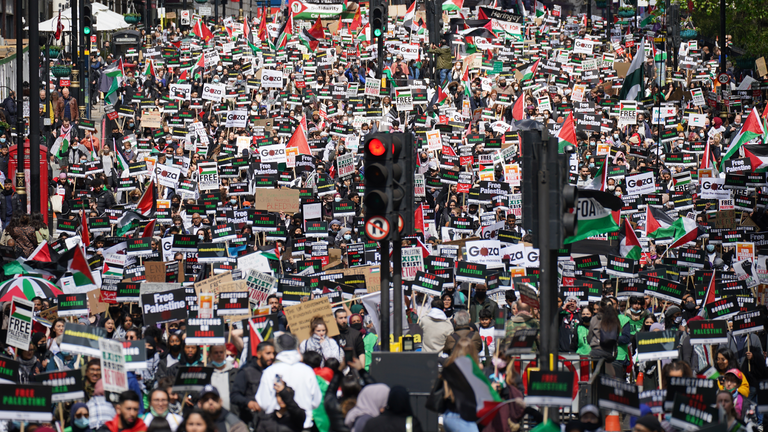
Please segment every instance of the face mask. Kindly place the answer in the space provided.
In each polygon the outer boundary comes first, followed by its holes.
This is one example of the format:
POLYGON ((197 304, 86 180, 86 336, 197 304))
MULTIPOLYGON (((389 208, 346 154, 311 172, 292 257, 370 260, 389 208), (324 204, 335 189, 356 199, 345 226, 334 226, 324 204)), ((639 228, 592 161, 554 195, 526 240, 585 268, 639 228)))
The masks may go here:
POLYGON ((362 328, 362 323, 354 323, 349 326, 353 329, 360 331, 362 328))
POLYGON ((612 191, 615 190, 616 186, 614 185, 610 185, 609 184, 608 189, 612 191))
POLYGON ((226 362, 229 363, 233 363, 234 361, 234 357, 229 355, 226 358, 226 362))
POLYGON ((233 205, 237 204, 237 200, 236 199, 232 199, 231 198, 230 203, 233 205))
POLYGON ((715 246, 710 244, 706 246, 706 250, 710 253, 714 252, 715 248, 715 246))
POLYGON ((493 358, 492 359, 492 364, 496 367, 500 369, 506 368, 507 364, 507 361, 500 358, 495 357, 493 358))
POLYGON ((214 78, 213 81, 214 83, 218 83, 219 81, 219 79, 218 78, 214 78))
POLYGON ((679 316, 675 318, 674 321, 675 324, 680 324, 682 322, 682 318, 683 317, 679 316))
POLYGON ((226 360, 222 362, 211 361, 211 364, 215 367, 219 368, 225 366, 226 364, 226 360))
POLYGON ((701 132, 700 135, 701 138, 704 138, 705 137, 705 133, 703 132, 701 132))
POLYGON ((635 314, 639 314, 641 313, 641 309, 639 308, 631 308, 631 312, 635 314))
POLYGON ((690 301, 685 303, 685 308, 688 310, 694 310, 695 308, 695 303, 690 301))
POLYGON ((588 166, 590 168, 594 168, 595 166, 595 164, 593 163, 589 163, 588 166))
POLYGON ((79 418, 76 418, 74 422, 75 427, 82 429, 88 428, 89 424, 89 418, 83 417, 79 418))
POLYGON ((341 197, 335 197, 334 200, 335 202, 339 202, 341 201, 341 197))
POLYGON ((198 236, 200 241, 204 241, 205 237, 204 235, 199 235, 201 236, 198 236))
POLYGON ((351 235, 346 234, 346 235, 343 236, 345 240, 351 240, 351 235))
POLYGON ((130 127, 134 127, 134 123, 129 123, 128 127, 129 126, 130 127))
POLYGON ((582 316, 581 321, 584 325, 588 326, 591 320, 591 317, 583 317, 582 316))
POLYGON ((614 139, 619 139, 619 134, 615 134, 613 135, 614 139))

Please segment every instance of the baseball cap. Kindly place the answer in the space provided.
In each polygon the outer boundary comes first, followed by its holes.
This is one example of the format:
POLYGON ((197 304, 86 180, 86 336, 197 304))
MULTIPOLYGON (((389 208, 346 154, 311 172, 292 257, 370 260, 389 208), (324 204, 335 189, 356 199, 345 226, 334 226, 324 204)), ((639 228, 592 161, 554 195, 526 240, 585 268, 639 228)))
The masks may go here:
POLYGON ((201 399, 208 394, 212 394, 216 396, 218 399, 220 396, 219 391, 212 385, 209 384, 204 386, 202 390, 198 393, 198 395, 197 399, 199 400, 201 399))

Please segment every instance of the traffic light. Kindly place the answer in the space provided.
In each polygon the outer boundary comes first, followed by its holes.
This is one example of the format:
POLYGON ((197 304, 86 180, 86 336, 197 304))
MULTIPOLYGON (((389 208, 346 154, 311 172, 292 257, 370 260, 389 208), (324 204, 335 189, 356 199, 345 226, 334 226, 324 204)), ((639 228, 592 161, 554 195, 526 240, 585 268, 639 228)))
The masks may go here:
POLYGON ((378 5, 373 6, 371 12, 371 24, 372 38, 380 38, 386 33, 387 19, 386 20, 385 6, 381 4, 376 4, 378 5))
POLYGON ((92 31, 95 24, 94 18, 92 14, 92 7, 89 5, 85 5, 83 8, 83 15, 82 19, 83 25, 83 32, 85 36, 89 35, 92 31))
MULTIPOLYGON (((578 191, 577 187, 569 183, 569 156, 576 151, 575 146, 569 145, 564 148, 564 154, 558 154, 548 160, 548 169, 551 181, 549 181, 550 213, 549 211, 550 249, 558 249, 562 247, 564 238, 576 235, 577 223, 577 214, 574 210, 578 201, 578 191)), ((552 137, 549 142, 549 147, 558 150, 557 138, 552 137)))
POLYGON ((392 178, 389 172, 392 165, 392 150, 388 134, 376 133, 366 137, 364 148, 364 173, 365 185, 364 212, 366 221, 377 216, 387 218, 392 209, 392 201, 388 195, 388 190, 392 184, 392 178))

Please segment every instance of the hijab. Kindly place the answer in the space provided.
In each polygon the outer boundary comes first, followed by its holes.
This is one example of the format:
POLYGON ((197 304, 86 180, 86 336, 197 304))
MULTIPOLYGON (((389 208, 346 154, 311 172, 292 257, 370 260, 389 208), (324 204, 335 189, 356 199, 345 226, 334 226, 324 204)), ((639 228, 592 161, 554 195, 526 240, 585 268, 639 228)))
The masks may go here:
POLYGON ((406 417, 414 415, 410 403, 410 397, 406 388, 402 386, 396 386, 391 388, 389 394, 387 402, 387 412, 388 412, 394 415, 406 417))
POLYGON ((76 420, 75 416, 77 412, 80 408, 88 408, 86 404, 80 402, 73 405, 70 410, 70 425, 73 432, 87 432, 91 431, 90 426, 86 428, 78 428, 75 424, 75 420, 76 420))
POLYGON ((356 405, 346 414, 345 423, 347 427, 352 428, 359 417, 366 415, 373 417, 379 416, 382 408, 386 407, 390 391, 389 387, 385 384, 369 384, 363 388, 357 398, 356 405))

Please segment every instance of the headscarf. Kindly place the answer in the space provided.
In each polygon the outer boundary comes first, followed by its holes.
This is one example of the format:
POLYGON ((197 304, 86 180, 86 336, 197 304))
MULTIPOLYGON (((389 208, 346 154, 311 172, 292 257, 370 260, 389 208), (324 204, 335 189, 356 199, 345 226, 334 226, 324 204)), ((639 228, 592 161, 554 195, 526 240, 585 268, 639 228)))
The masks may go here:
POLYGON ((395 386, 390 389, 387 404, 387 411, 395 415, 402 416, 414 416, 410 403, 410 398, 408 390, 402 386, 395 386))
POLYGON ((80 428, 76 427, 75 422, 75 416, 77 412, 80 408, 84 408, 88 409, 87 404, 80 402, 73 404, 70 410, 70 425, 73 432, 86 432, 91 430, 90 427, 84 428, 80 428))
POLYGON ((345 421, 345 425, 350 428, 353 428, 355 422, 360 416, 367 415, 373 417, 380 415, 382 408, 386 407, 390 391, 389 387, 385 384, 369 384, 362 389, 357 398, 356 405, 347 414, 345 421))

